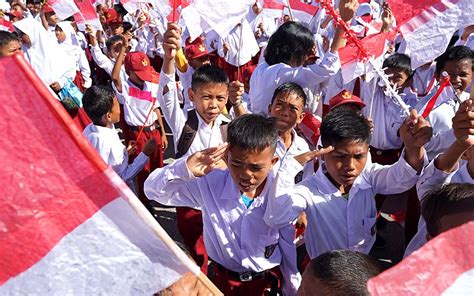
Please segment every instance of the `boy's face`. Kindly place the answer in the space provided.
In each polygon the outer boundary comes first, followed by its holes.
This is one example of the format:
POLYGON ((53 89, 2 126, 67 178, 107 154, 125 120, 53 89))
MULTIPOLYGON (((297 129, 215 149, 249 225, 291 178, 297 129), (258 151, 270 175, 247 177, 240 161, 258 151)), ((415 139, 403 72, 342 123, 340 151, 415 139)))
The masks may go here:
POLYGON ((207 124, 213 123, 217 118, 223 111, 226 105, 228 97, 228 85, 226 84, 207 83, 198 86, 195 90, 189 88, 188 92, 190 100, 193 102, 196 110, 206 123, 207 124))
POLYGON ((55 12, 49 12, 45 14, 45 17, 47 21, 48 25, 53 26, 55 26, 59 21, 59 19, 55 12))
POLYGON ((344 140, 334 145, 335 149, 331 152, 321 157, 325 162, 327 171, 335 186, 339 188, 342 186, 346 187, 350 187, 363 170, 367 161, 367 157, 369 145, 367 143, 351 140, 344 140))
MULTIPOLYGON (((441 72, 445 71, 449 74, 451 83, 453 86, 457 94, 462 93, 468 87, 470 82, 472 78, 472 61, 469 59, 463 59, 461 60, 453 60, 447 61, 441 72)), ((438 79, 440 78, 438 75, 438 79)))
POLYGON ((238 147, 230 146, 227 155, 227 164, 231 177, 237 185, 240 191, 249 197, 255 197, 260 193, 264 186, 264 182, 266 179, 269 172, 278 159, 274 154, 275 150, 273 147, 267 147, 261 151, 255 151, 243 150, 238 147))
POLYGON ((388 67, 385 71, 386 75, 390 75, 392 76, 388 78, 392 86, 397 85, 397 89, 401 89, 405 88, 408 84, 409 75, 403 69, 397 68, 388 67))
POLYGON ((304 117, 303 108, 303 99, 299 97, 294 93, 280 93, 274 100, 272 105, 269 106, 269 110, 270 116, 276 118, 276 124, 277 128, 281 131, 286 131, 291 129, 301 122, 304 117))
POLYGON ((0 48, 0 57, 6 57, 14 55, 16 52, 20 52, 21 50, 21 45, 19 41, 11 41, 4 46, 0 48))
POLYGON ((114 97, 112 109, 107 115, 110 123, 114 124, 120 121, 120 106, 118 101, 116 97, 114 97))
POLYGON ((111 45, 110 50, 110 52, 108 52, 109 57, 115 60, 116 60, 120 52, 120 50, 122 46, 122 42, 120 41, 111 45))
POLYGON ((136 85, 141 87, 143 86, 145 82, 137 76, 135 72, 134 71, 130 71, 127 73, 129 76, 129 80, 135 84, 136 85))

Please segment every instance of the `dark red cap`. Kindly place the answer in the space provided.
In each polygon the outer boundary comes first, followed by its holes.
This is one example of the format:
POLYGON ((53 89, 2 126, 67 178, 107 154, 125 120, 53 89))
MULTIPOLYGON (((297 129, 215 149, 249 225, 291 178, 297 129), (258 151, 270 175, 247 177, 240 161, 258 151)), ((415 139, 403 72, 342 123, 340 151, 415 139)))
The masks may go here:
POLYGON ((135 72, 137 76, 141 79, 145 81, 157 83, 158 81, 157 79, 159 74, 157 73, 151 65, 148 57, 145 53, 141 52, 131 52, 126 55, 124 60, 124 64, 126 72, 130 72, 131 71, 135 72))
POLYGON ((358 97, 350 93, 348 90, 344 89, 338 94, 329 100, 329 109, 331 110, 341 105, 351 103, 358 105, 361 108, 365 107, 365 103, 358 97))
POLYGON ((185 55, 187 59, 195 59, 201 57, 205 55, 208 55, 208 51, 204 45, 202 38, 198 37, 193 42, 189 42, 190 37, 186 40, 186 44, 184 50, 185 55))
POLYGON ((53 8, 47 3, 45 3, 42 8, 44 13, 47 13, 54 12, 53 8))
POLYGON ((123 23, 120 16, 115 9, 111 8, 105 13, 105 15, 106 21, 105 19, 106 24, 111 25, 115 25, 123 23))

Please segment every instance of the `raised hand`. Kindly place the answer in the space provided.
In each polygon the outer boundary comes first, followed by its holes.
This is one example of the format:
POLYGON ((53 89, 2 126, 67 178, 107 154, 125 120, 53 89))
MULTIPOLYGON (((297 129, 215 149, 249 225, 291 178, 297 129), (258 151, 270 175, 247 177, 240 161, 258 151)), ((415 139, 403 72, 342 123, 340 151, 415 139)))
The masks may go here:
POLYGON ((232 104, 233 105, 237 105, 241 103, 242 102, 242 98, 244 91, 244 84, 237 80, 238 81, 233 81, 229 83, 228 94, 229 92, 229 99, 232 104))
POLYGON ((164 35, 163 40, 163 46, 165 53, 165 57, 170 59, 174 59, 176 55, 177 50, 181 48, 181 30, 179 26, 175 23, 169 23, 168 28, 164 35))
POLYGON ((405 144, 406 149, 415 148, 421 148, 431 139, 432 135, 432 128, 427 120, 425 120, 422 116, 418 116, 416 109, 412 109, 409 116, 406 119, 400 128, 399 132, 401 138, 405 144))
POLYGON ((223 158, 226 152, 228 144, 224 143, 217 147, 212 147, 195 153, 188 157, 187 162, 187 166, 191 173, 196 177, 200 177, 206 175, 219 165, 220 162, 223 158))
POLYGON ((453 131, 457 141, 470 146, 474 145, 474 99, 470 99, 465 101, 461 104, 459 109, 456 113, 452 120, 453 126, 453 131))
POLYGON ((330 146, 317 150, 315 150, 303 153, 294 157, 301 165, 305 165, 308 162, 325 154, 329 153, 334 150, 334 147, 330 146))

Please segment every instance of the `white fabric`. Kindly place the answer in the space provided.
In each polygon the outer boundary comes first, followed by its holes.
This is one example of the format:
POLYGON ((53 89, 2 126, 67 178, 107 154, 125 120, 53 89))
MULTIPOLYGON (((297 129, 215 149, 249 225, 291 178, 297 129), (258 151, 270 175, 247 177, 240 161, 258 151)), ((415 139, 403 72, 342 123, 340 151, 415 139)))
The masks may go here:
POLYGON ((348 200, 342 197, 341 193, 331 182, 326 175, 325 164, 321 165, 315 175, 294 186, 293 187, 294 177, 302 168, 301 164, 298 168, 297 160, 292 159, 281 167, 269 196, 276 196, 268 201, 264 220, 269 225, 280 227, 286 225, 295 219, 301 212, 305 211, 308 223, 305 234, 305 242, 310 258, 314 258, 327 251, 342 249, 350 249, 361 252, 368 253, 375 242, 375 225, 377 212, 374 198, 376 194, 394 194, 406 191, 415 185, 418 180, 417 172, 404 160, 404 152, 397 163, 389 166, 383 166, 368 162, 361 175, 357 177, 349 192, 348 200))
POLYGON ((156 109, 156 108, 160 107, 157 97, 159 93, 159 85, 157 84, 145 81, 142 91, 151 93, 151 97, 156 99, 154 105, 152 105, 152 101, 143 97, 136 97, 130 94, 131 89, 136 89, 140 90, 140 88, 132 83, 127 76, 122 78, 122 92, 118 91, 113 82, 112 87, 116 93, 118 101, 124 108, 124 116, 126 123, 130 126, 141 127, 142 125, 149 126, 153 125, 157 118, 156 114, 153 110, 145 123, 150 108, 156 109))
MULTIPOLYGON (((433 159, 427 167, 426 167, 417 184, 417 191, 418 197, 421 203, 427 192, 444 184, 455 183, 463 183, 474 184, 474 179, 470 174, 467 167, 467 163, 458 168, 451 173, 447 173, 440 170, 434 165, 434 161, 433 159)), ((427 233, 426 222, 421 215, 418 224, 418 230, 416 234, 412 239, 405 250, 404 257, 406 257, 423 246, 427 242, 426 237, 427 233)))
POLYGON ((165 167, 157 169, 151 173, 145 183, 144 189, 148 198, 153 199, 162 204, 172 206, 201 207, 204 227, 204 241, 209 257, 226 268, 236 272, 254 271, 259 272, 270 269, 280 264, 282 255, 279 248, 275 249, 267 260, 265 253, 266 247, 277 244, 279 239, 278 229, 267 226, 263 220, 263 217, 268 199, 268 189, 272 181, 272 176, 268 177, 262 193, 254 198, 254 201, 248 209, 241 199, 241 193, 227 170, 216 169, 203 177, 197 178, 192 175, 186 165, 187 157, 184 157, 165 167))
POLYGON ((40 23, 33 19, 27 18, 14 23, 14 26, 23 33, 29 36, 31 43, 31 47, 23 46, 25 57, 37 74, 48 86, 54 82, 60 83, 61 87, 65 84, 65 76, 73 80, 76 74, 74 61, 60 48, 58 44, 51 39, 47 32, 40 23))
MULTIPOLYGON (((430 83, 435 76, 435 73, 436 63, 432 63, 428 67, 424 66, 421 66, 415 70, 412 80, 412 85, 419 95, 427 94, 431 89, 428 89, 430 83)), ((435 83, 433 83, 433 86, 435 86, 435 83)))
POLYGON ((91 73, 90 67, 87 58, 83 49, 82 48, 75 31, 70 22, 60 22, 57 24, 65 34, 65 40, 59 43, 59 45, 70 57, 76 64, 76 71, 80 71, 84 81, 84 87, 88 88, 92 85, 92 81, 90 77, 91 73))
MULTIPOLYGON (((160 89, 164 89, 166 85, 169 90, 167 93, 158 97, 164 116, 173 134, 175 149, 177 149, 177 144, 182 133, 182 131, 187 119, 188 111, 180 108, 179 102, 176 89, 174 74, 168 75, 162 71, 160 75, 160 89)), ((224 141, 221 130, 221 124, 230 121, 221 114, 220 114, 215 121, 212 127, 206 124, 196 111, 198 120, 198 127, 196 135, 190 147, 187 152, 183 157, 208 148, 217 146, 223 143, 224 141)))
POLYGON ((312 86, 328 79, 338 71, 340 67, 338 55, 328 52, 324 57, 320 63, 311 65, 307 67, 298 67, 294 68, 284 63, 279 63, 271 66, 264 62, 258 65, 251 76, 250 83, 250 88, 251 112, 256 113, 267 113, 269 105, 275 89, 280 85, 287 82, 295 82, 304 88, 312 86))
POLYGON ((243 19, 240 26, 234 27, 225 38, 219 39, 218 46, 218 54, 226 60, 226 62, 234 66, 240 66, 244 65, 248 62, 258 53, 260 49, 251 28, 246 19, 243 19), (227 53, 224 53, 224 42, 229 46, 227 53))
POLYGON ((96 150, 104 161, 113 168, 116 173, 124 180, 135 193, 138 193, 136 186, 133 179, 144 167, 150 158, 141 151, 131 164, 129 164, 129 156, 126 148, 122 143, 114 127, 104 127, 95 125, 91 123, 84 129, 83 133, 90 143, 96 150))
POLYGON ((62 238, 57 245, 35 264, 17 276, 0 286, 0 294, 5 295, 151 295, 171 285, 188 271, 163 243, 139 217, 123 198, 117 198, 103 207, 91 217, 62 238))

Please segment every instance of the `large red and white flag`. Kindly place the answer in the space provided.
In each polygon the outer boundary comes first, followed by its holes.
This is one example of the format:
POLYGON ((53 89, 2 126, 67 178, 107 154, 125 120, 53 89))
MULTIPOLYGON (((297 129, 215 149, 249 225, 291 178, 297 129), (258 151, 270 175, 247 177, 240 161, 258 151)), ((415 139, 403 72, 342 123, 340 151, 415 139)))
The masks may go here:
POLYGON ((262 4, 263 14, 268 17, 273 18, 280 18, 285 14, 292 15, 296 20, 300 22, 309 23, 318 10, 318 7, 316 6, 304 3, 300 0, 262 0, 262 4), (291 8, 291 13, 289 12, 291 8))
POLYGON ((59 18, 63 20, 68 18, 79 12, 79 9, 73 0, 48 0, 48 3, 53 9, 59 18))
POLYGON ((135 295, 152 294, 170 285, 190 270, 195 274, 200 274, 199 268, 174 244, 161 227, 145 209, 138 199, 114 171, 108 167, 88 143, 59 102, 55 100, 21 55, 0 59, 0 80, 9 82, 0 84, 0 128, 3 132, 0 138, 2 164, 0 168, 0 254, 0 295, 49 295, 53 294, 72 295, 135 295), (16 88, 22 84, 21 92, 16 88))
POLYGON ((103 30, 99 17, 94 6, 90 0, 73 0, 79 9, 79 13, 74 14, 74 19, 80 31, 85 31, 85 25, 88 24, 92 26, 96 31, 103 30))
POLYGON ((474 222, 470 222, 441 234, 429 242, 420 249, 409 256, 397 265, 368 281, 368 290, 372 296, 384 295, 474 295, 474 245, 472 242, 474 231, 474 222))
POLYGON ((407 43, 406 53, 410 55, 414 69, 434 59, 445 51, 454 32, 469 25, 474 24, 474 0, 422 0, 418 1, 408 0, 387 0, 396 19, 401 32, 407 43))

